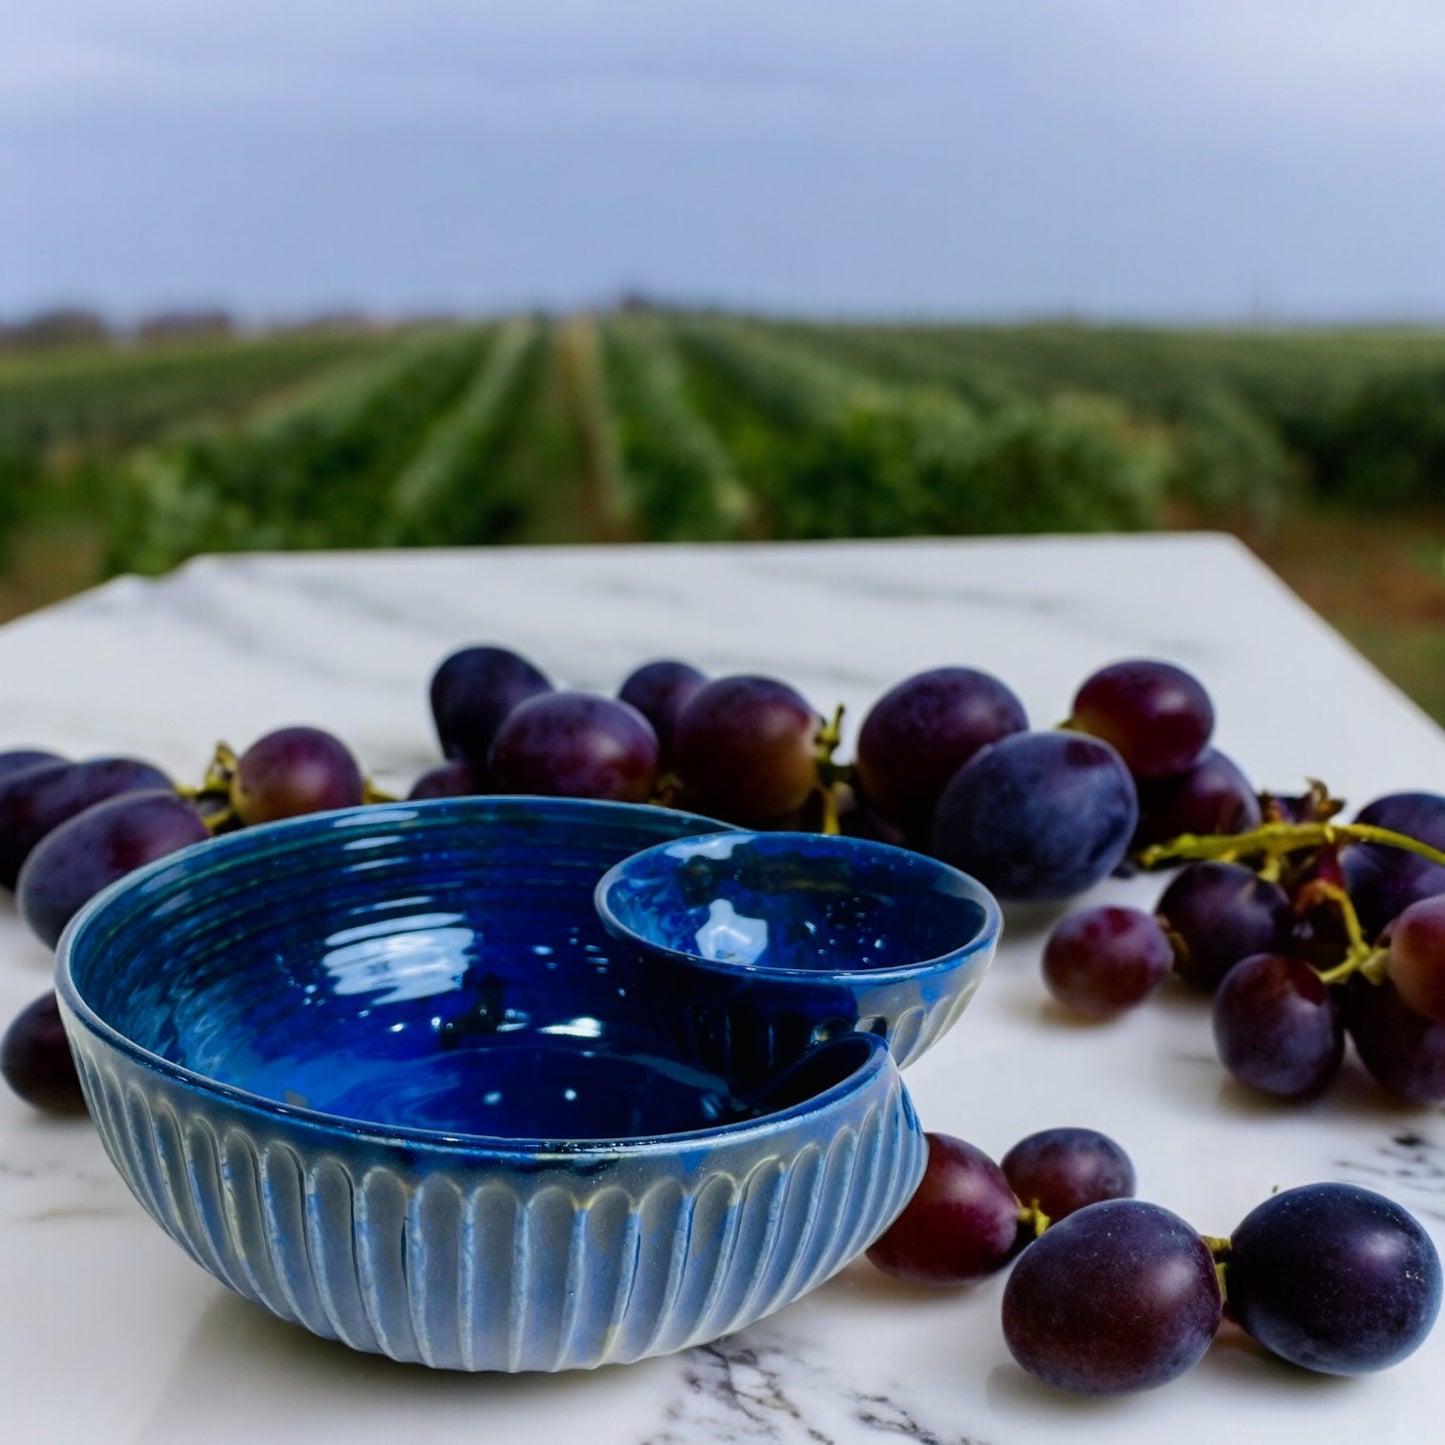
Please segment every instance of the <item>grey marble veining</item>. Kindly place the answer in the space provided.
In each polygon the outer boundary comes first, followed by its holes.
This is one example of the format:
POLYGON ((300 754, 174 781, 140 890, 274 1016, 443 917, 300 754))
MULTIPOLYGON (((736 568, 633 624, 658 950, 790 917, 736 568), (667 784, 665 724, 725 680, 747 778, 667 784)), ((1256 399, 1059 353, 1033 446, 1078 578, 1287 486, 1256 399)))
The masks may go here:
MULTIPOLYGON (((1220 741, 1261 785, 1287 790, 1318 774, 1354 801, 1445 777, 1445 737, 1236 544, 1210 535, 1170 537, 263 556, 202 559, 161 580, 124 579, 0 630, 0 747, 43 744, 76 754, 136 752, 194 781, 220 737, 240 747, 272 726, 305 721, 336 729, 382 782, 402 788, 437 757, 425 696, 430 672, 453 647, 480 640, 515 646, 564 684, 610 690, 648 657, 680 655, 711 672, 762 671, 788 678, 821 709, 846 705, 845 756, 869 702, 911 671, 950 662, 985 667, 1009 681, 1039 725, 1061 719, 1086 672, 1121 655, 1162 654, 1198 669, 1217 702, 1220 741)), ((1010 1361, 998 1328, 999 1282, 919 1296, 858 1263, 785 1311, 729 1339, 667 1359, 566 1377, 451 1377, 358 1355, 311 1337, 230 1296, 168 1242, 127 1195, 87 1125, 46 1123, 7 1095, 0 1099, 0 1357, 9 1383, 6 1437, 62 1442, 290 1442, 331 1435, 357 1445, 411 1438, 549 1445, 578 1434, 590 1445, 704 1445, 716 1441, 857 1445, 908 1440, 940 1445, 1310 1439, 1315 1445, 1426 1440, 1445 1403, 1440 1336, 1407 1364, 1372 1380, 1319 1382, 1280 1368, 1228 1333, 1189 1377, 1141 1397, 1103 1403, 1068 1400, 1033 1384, 1010 1361)), ((1038 949, 1056 909, 1011 910, 996 967, 955 1032, 907 1076, 926 1127, 967 1137, 996 1155, 1034 1129, 1071 1122, 1107 1129, 1133 1154, 1142 1193, 1222 1235, 1273 1189, 1327 1177, 1363 1182, 1399 1198, 1445 1243, 1445 1114, 1387 1102, 1353 1064, 1327 1097, 1295 1110, 1263 1103, 1224 1078, 1213 1059, 1205 1010, 1173 993, 1109 1027, 1079 1026, 1048 1003, 1038 979, 1038 949)), ((7 1018, 48 985, 48 956, 0 902, 0 1008, 7 1018)), ((1148 905, 1160 885, 1144 877, 1101 884, 1095 896, 1148 905)))

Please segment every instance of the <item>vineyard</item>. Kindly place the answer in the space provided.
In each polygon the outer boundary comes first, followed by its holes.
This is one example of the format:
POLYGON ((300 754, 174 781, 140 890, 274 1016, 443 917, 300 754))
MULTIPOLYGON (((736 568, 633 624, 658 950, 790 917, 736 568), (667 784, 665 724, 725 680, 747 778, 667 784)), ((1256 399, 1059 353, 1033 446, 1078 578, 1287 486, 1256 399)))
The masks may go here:
POLYGON ((1404 330, 1329 332, 1168 331, 1140 328, 841 325, 638 308, 590 316, 303 332, 245 340, 141 345, 0 358, 0 542, 16 557, 38 534, 85 541, 95 574, 165 571, 198 552, 293 548, 859 537, 1136 529, 1201 524, 1234 528, 1263 548, 1287 544, 1311 518, 1402 513, 1421 539, 1437 533, 1445 497, 1445 333, 1404 330))

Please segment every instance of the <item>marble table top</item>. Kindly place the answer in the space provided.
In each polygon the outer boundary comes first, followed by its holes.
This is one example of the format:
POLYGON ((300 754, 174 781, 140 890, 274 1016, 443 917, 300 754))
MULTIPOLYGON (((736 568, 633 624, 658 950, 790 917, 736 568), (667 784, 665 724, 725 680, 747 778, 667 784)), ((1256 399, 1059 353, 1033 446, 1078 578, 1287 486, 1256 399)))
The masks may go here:
MULTIPOLYGON (((1261 785, 1289 792, 1318 775, 1356 804, 1387 790, 1442 786, 1443 734, 1231 539, 1193 535, 1127 538, 257 556, 199 560, 158 582, 125 578, 0 629, 0 747, 42 745, 74 755, 133 752, 197 781, 218 738, 241 747, 271 727, 305 721, 338 731, 382 782, 402 786, 436 758, 425 693, 432 668, 456 645, 489 640, 515 647, 565 684, 610 691, 643 659, 678 654, 712 673, 763 671, 791 680, 822 710, 847 705, 843 755, 870 700, 911 671, 952 662, 986 668, 1011 683, 1039 725, 1062 718, 1087 671, 1120 656, 1164 655, 1198 672, 1216 700, 1219 741, 1261 785)), ((1425 1440, 1445 1410, 1445 1328, 1396 1370, 1354 1381, 1311 1377, 1276 1364, 1228 1331, 1191 1374, 1156 1392, 1084 1402, 1037 1386, 1010 1361, 998 1323, 1002 1278, 953 1292, 909 1290, 857 1262, 803 1300, 736 1336, 680 1355, 588 1373, 526 1377, 450 1375, 357 1354, 282 1323, 213 1282, 147 1219, 109 1165, 87 1121, 49 1121, 0 1090, 0 1353, 7 1439, 43 1442, 399 1441, 691 1445, 707 1442, 1122 1442, 1265 1441, 1293 1433, 1316 1444, 1425 1440)), ((1027 1132, 1062 1123, 1103 1128, 1132 1153, 1142 1194, 1223 1235, 1273 1189, 1333 1177, 1379 1188, 1416 1212, 1445 1250, 1445 1116, 1387 1101, 1352 1063, 1330 1095, 1306 1107, 1269 1106, 1226 1080, 1212 1057, 1206 1010, 1174 992, 1110 1026, 1072 1024, 1047 1002, 1037 972, 1047 912, 1013 910, 993 973, 955 1032, 907 1073, 925 1127, 965 1137, 997 1156, 1027 1132)), ((9 902, 0 904, 0 1011, 6 1019, 49 985, 51 957, 23 931, 9 902)), ((1149 905, 1157 879, 1102 884, 1094 896, 1149 905)))

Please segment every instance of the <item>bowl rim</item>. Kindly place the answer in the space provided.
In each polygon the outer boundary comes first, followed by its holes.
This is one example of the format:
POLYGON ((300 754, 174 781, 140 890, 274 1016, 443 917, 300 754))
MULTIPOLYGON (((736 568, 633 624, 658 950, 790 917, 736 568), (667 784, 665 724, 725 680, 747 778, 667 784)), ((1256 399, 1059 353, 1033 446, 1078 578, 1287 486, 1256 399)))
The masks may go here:
MULTIPOLYGON (((56 950, 55 986, 67 1035, 83 1029, 99 1045, 195 1094, 288 1125, 303 1125, 324 1134, 461 1156, 468 1160, 584 1163, 612 1158, 672 1155, 691 1149, 738 1144, 785 1131, 798 1120, 821 1118, 873 1084, 878 1075, 897 1071, 886 1042, 869 1034, 849 1035, 868 1044, 867 1053, 842 1079, 797 1104, 739 1121, 680 1132, 600 1138, 521 1137, 388 1124, 282 1102, 209 1076, 140 1045, 102 1016, 82 995, 74 977, 75 956, 87 944, 100 919, 169 868, 193 866, 200 855, 216 861, 266 845, 278 836, 348 830, 353 838, 368 821, 394 828, 399 812, 485 814, 499 803, 614 811, 672 813, 654 805, 507 794, 367 804, 266 823, 190 845, 129 873, 92 898, 66 926, 56 950)), ((709 822, 698 815, 681 813, 681 817, 709 822)))
POLYGON ((800 831, 772 831, 726 828, 718 831, 661 841, 617 863, 604 874, 594 890, 594 906, 607 932, 652 956, 731 978, 761 979, 832 986, 906 982, 957 968, 980 954, 987 956, 996 946, 1004 924, 1001 907, 991 891, 971 875, 926 854, 876 840, 800 831), (640 859, 660 857, 669 849, 720 837, 746 842, 806 843, 813 848, 908 861, 911 868, 922 864, 936 876, 963 884, 961 892, 984 910, 977 933, 964 944, 932 957, 888 968, 804 968, 711 959, 649 939, 619 919, 609 895, 625 879, 627 869, 640 859))

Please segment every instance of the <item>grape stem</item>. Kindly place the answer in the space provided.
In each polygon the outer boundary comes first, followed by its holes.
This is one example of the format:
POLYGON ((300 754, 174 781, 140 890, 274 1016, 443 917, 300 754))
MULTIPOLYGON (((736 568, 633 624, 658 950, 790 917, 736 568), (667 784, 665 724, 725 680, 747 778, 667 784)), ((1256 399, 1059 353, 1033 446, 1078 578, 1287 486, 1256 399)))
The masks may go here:
POLYGON ((822 817, 820 831, 826 835, 837 835, 841 830, 838 800, 838 789, 840 784, 853 782, 856 770, 850 765, 837 763, 833 756, 840 743, 844 706, 838 703, 830 720, 825 722, 818 732, 815 748, 817 788, 821 804, 822 817))
POLYGON ((1232 1248, 1232 1240, 1226 1236, 1201 1235, 1202 1240, 1211 1253, 1222 1299, 1226 1304, 1228 1300, 1227 1277, 1227 1268, 1232 1248))
POLYGON ((1150 869, 1186 861, 1233 861, 1251 855, 1263 853, 1270 864, 1290 853, 1310 848, 1354 842, 1380 844, 1407 850, 1445 867, 1445 853, 1399 832, 1368 824, 1322 821, 1304 823, 1270 822, 1240 834, 1186 834, 1142 850, 1136 858, 1141 867, 1150 869))

